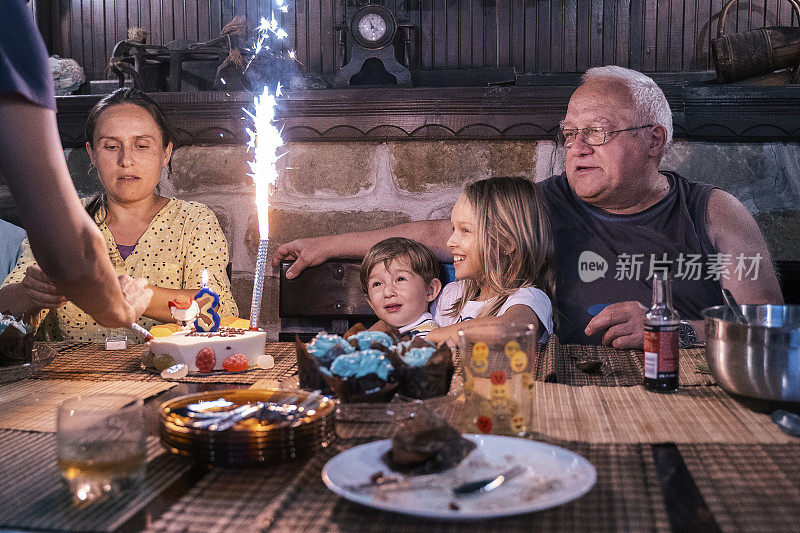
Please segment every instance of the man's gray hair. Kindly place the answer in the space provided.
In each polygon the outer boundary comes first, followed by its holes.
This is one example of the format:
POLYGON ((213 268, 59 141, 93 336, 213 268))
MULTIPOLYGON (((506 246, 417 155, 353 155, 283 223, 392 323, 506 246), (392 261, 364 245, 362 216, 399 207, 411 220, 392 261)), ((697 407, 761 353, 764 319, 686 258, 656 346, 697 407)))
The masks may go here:
POLYGON ((666 143, 671 143, 673 136, 673 129, 672 114, 666 98, 662 90, 651 78, 640 72, 619 66, 608 65, 600 67, 595 67, 588 70, 582 76, 584 82, 599 78, 610 78, 621 81, 627 86, 633 99, 637 118, 641 123, 640 125, 648 124, 661 125, 666 129, 667 136, 666 143))

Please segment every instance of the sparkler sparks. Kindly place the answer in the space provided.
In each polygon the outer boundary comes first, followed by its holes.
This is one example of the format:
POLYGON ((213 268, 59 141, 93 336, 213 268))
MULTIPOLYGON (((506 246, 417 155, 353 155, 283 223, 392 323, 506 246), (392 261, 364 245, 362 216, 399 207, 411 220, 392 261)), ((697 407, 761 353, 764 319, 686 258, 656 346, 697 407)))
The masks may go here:
MULTIPOLYGON (((259 54, 263 50, 269 50, 270 48, 266 43, 272 34, 277 40, 282 40, 289 36, 288 34, 279 24, 273 11, 269 20, 263 17, 261 18, 259 26, 255 29, 258 33, 254 49, 254 56, 259 54)), ((287 11, 282 8, 283 13, 287 11)))
MULTIPOLYGON (((261 55, 262 63, 266 55, 267 56, 274 59, 296 61, 296 52, 293 50, 285 50, 285 44, 280 47, 276 46, 275 41, 281 41, 285 42, 289 35, 287 31, 281 27, 276 15, 276 11, 272 11, 269 18, 262 17, 256 29, 256 36, 255 41, 249 51, 251 55, 244 69, 244 73, 248 71, 253 63, 261 55)), ((276 6, 278 13, 287 13, 289 9, 287 0, 276 0, 276 6)), ((259 71, 259 75, 264 74, 259 71)))
POLYGON ((267 213, 271 188, 275 186, 278 174, 276 163, 279 157, 277 151, 283 144, 280 131, 274 124, 276 97, 281 95, 281 87, 278 83, 275 93, 271 95, 267 86, 261 96, 257 96, 254 101, 255 113, 244 110, 254 123, 254 129, 246 128, 249 137, 248 146, 254 152, 254 160, 248 162, 256 188, 255 195, 258 214, 260 239, 267 239, 269 234, 269 225, 267 213))

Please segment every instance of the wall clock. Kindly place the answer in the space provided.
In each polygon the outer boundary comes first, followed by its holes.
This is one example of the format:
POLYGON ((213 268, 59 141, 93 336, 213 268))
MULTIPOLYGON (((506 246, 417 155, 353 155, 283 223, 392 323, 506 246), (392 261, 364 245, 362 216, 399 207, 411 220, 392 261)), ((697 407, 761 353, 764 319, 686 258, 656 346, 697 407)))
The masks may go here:
POLYGON ((387 72, 396 78, 398 85, 410 85, 411 81, 410 71, 396 60, 393 41, 397 32, 398 25, 392 11, 383 5, 375 4, 369 4, 360 8, 353 14, 349 24, 349 32, 351 39, 351 51, 349 61, 337 72, 334 82, 335 86, 349 86, 351 78, 360 72, 366 61, 374 58, 380 60, 387 72))

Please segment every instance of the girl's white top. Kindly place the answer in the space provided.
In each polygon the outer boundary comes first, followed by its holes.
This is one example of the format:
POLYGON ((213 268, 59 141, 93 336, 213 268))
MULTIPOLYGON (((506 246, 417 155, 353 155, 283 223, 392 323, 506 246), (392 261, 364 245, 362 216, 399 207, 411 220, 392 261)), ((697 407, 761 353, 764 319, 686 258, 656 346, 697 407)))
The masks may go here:
MULTIPOLYGON (((483 301, 468 301, 458 316, 454 317, 446 314, 456 300, 462 296, 465 281, 460 280, 447 284, 437 299, 432 305, 432 312, 435 322, 441 327, 450 325, 475 318, 481 310, 491 300, 483 301)), ((552 305, 546 294, 540 289, 533 287, 524 287, 517 290, 510 295, 498 311, 497 316, 503 315, 513 305, 525 305, 534 311, 545 330, 540 341, 545 343, 553 329, 552 305)))

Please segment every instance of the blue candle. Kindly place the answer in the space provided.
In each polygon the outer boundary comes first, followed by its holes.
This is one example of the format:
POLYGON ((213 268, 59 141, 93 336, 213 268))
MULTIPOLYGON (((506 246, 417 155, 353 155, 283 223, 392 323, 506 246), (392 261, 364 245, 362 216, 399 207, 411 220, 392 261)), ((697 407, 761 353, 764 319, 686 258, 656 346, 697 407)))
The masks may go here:
POLYGON ((194 297, 197 302, 199 309, 199 313, 194 323, 196 331, 215 332, 219 330, 221 319, 217 311, 219 304, 219 296, 212 290, 208 286, 208 272, 204 269, 201 276, 202 288, 194 297))

